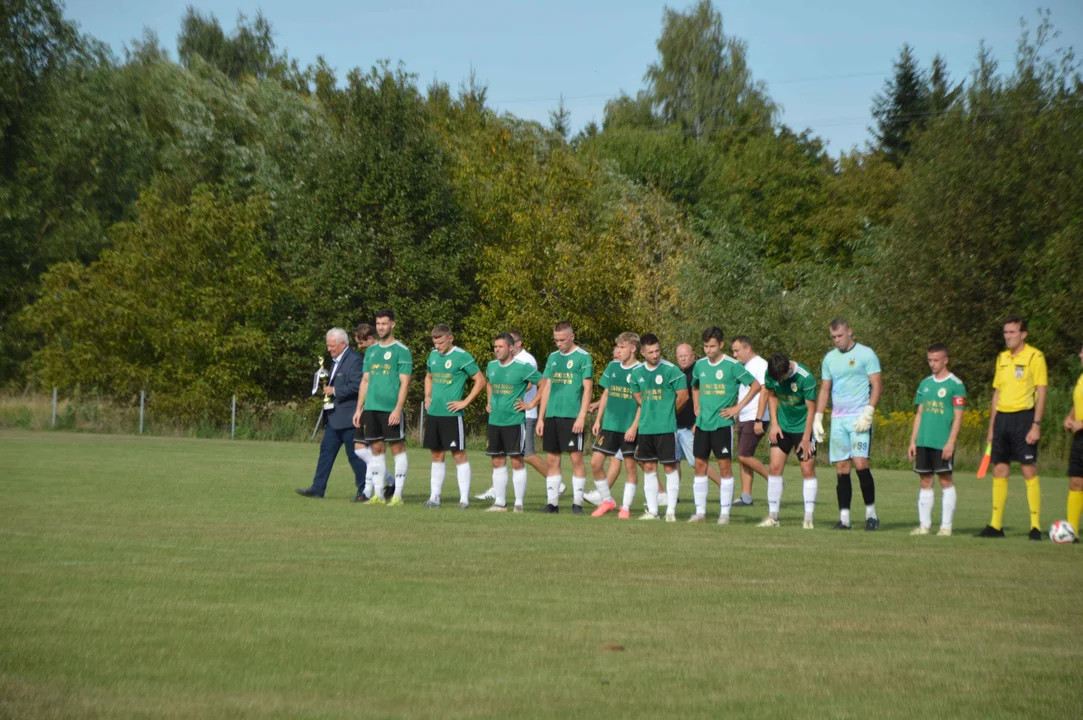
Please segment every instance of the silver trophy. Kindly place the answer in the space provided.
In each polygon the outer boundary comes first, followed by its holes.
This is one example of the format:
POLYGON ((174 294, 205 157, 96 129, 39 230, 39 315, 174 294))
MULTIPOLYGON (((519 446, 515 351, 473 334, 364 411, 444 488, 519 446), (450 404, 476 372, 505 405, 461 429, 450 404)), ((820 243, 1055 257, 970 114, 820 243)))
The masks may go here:
POLYGON ((316 374, 313 393, 315 393, 317 385, 322 396, 323 402, 322 406, 324 410, 332 410, 335 406, 333 397, 324 394, 330 374, 324 367, 324 357, 321 355, 319 359, 319 368, 316 374))

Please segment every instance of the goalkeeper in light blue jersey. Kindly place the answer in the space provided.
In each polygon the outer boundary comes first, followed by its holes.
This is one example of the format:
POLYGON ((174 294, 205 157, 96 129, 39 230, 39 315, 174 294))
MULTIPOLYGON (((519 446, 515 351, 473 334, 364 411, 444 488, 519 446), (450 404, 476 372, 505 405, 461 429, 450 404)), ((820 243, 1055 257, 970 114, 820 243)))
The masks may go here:
POLYGON ((825 356, 821 367, 822 383, 817 402, 813 430, 817 443, 824 439, 823 416, 830 397, 832 408, 830 430, 830 461, 835 464, 837 475, 837 495, 841 518, 833 529, 851 529, 850 508, 852 497, 851 462, 856 469, 866 507, 865 530, 878 530, 879 522, 875 509, 875 485, 871 471, 868 466, 874 413, 882 392, 881 368, 876 354, 869 348, 854 341, 852 329, 846 319, 836 318, 830 322, 830 332, 835 348, 825 356))

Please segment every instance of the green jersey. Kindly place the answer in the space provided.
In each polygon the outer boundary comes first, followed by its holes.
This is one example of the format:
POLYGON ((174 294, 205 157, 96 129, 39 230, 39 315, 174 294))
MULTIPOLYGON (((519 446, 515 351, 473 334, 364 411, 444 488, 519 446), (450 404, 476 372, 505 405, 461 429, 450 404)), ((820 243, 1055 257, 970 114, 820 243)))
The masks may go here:
POLYGON ((369 377, 369 383, 365 399, 364 411, 393 412, 397 405, 400 388, 400 375, 410 376, 413 372, 411 351, 395 339, 388 347, 378 343, 371 345, 366 351, 364 357, 364 371, 369 377))
POLYGON ((676 407, 676 392, 687 388, 687 380, 683 371, 668 361, 662 360, 655 368, 651 369, 644 363, 640 363, 633 374, 632 389, 640 394, 642 405, 638 432, 642 435, 673 433, 677 432, 676 407))
POLYGON ((603 373, 599 383, 602 388, 609 392, 602 421, 602 430, 624 433, 629 429, 634 421, 638 406, 633 394, 632 385, 633 373, 643 365, 637 362, 627 368, 617 361, 611 361, 603 373))
POLYGON ((769 374, 765 378, 764 387, 774 393, 778 401, 777 418, 780 429, 788 433, 804 433, 808 414, 806 401, 817 401, 817 387, 815 377, 806 366, 795 362, 793 371, 781 382, 776 382, 769 374))
POLYGON ((466 380, 479 372, 479 368, 471 354, 454 345, 447 354, 443 355, 434 349, 430 354, 427 361, 427 371, 431 375, 432 389, 431 403, 427 411, 431 416, 452 417, 463 416, 463 411, 453 412, 446 407, 448 403, 462 400, 466 380))
POLYGON ((952 373, 942 380, 936 380, 934 376, 929 376, 919 384, 913 403, 921 406, 921 417, 916 440, 916 446, 943 449, 949 438, 956 408, 961 410, 965 408, 967 395, 964 384, 952 373))
POLYGON ((740 385, 751 386, 756 379, 742 364, 729 356, 724 355, 717 363, 713 363, 706 357, 699 359, 693 367, 692 386, 699 389, 699 414, 696 421, 696 427, 702 430, 714 430, 734 425, 734 419, 720 417, 721 410, 734 406, 738 401, 740 385))
POLYGON ((564 354, 558 351, 551 353, 547 360, 543 377, 549 380, 550 386, 546 417, 576 418, 580 413, 583 395, 583 381, 593 379, 593 367, 591 355, 581 347, 577 347, 568 354, 564 354))
POLYGON ((505 365, 494 359, 487 365, 486 374, 491 392, 489 424, 502 427, 519 425, 525 422, 525 413, 514 408, 516 401, 523 399, 531 383, 537 384, 541 379, 540 373, 528 362, 512 359, 505 365))

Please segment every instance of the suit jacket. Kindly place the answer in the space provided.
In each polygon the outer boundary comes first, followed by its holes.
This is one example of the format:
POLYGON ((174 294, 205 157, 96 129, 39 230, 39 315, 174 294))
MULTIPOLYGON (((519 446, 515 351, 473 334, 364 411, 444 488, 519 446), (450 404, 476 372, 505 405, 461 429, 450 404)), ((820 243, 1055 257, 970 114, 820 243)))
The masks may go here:
POLYGON ((324 411, 324 419, 327 425, 334 429, 344 429, 353 426, 353 416, 356 410, 359 391, 363 374, 363 361, 360 355, 351 348, 347 347, 342 354, 338 369, 329 383, 336 390, 333 398, 335 405, 331 411, 324 411))

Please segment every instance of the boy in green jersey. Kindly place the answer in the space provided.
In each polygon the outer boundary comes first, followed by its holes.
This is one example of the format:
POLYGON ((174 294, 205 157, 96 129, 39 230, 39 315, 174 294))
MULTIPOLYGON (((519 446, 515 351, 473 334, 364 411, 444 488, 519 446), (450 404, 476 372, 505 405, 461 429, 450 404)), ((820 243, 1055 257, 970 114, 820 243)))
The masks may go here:
POLYGON ((582 515, 582 504, 586 481, 586 469, 583 457, 583 435, 585 420, 593 386, 593 365, 590 353, 575 344, 575 334, 570 323, 564 321, 554 324, 553 337, 557 349, 547 359, 538 398, 540 405, 536 434, 543 439, 543 448, 547 455, 547 504, 541 509, 543 513, 559 513, 559 490, 562 476, 561 457, 564 452, 570 455, 573 473, 573 514, 582 515))
POLYGON ((812 435, 817 392, 815 375, 805 366, 790 360, 783 354, 773 354, 769 360, 765 380, 765 398, 760 400, 757 417, 761 417, 765 399, 769 407, 770 423, 768 438, 771 449, 767 491, 769 515, 760 523, 759 527, 779 527, 778 517, 784 485, 782 474, 789 452, 794 449, 799 461, 803 479, 804 529, 812 529, 818 484, 815 472, 816 447, 812 435))
POLYGON ((920 478, 918 502, 919 525, 910 535, 926 535, 930 533, 932 508, 934 503, 933 476, 939 477, 942 493, 942 521, 937 536, 950 536, 956 501, 956 491, 953 485, 953 459, 956 441, 961 425, 967 397, 964 383, 948 370, 948 348, 942 344, 934 344, 927 349, 927 362, 933 373, 919 384, 914 400, 916 409, 908 451, 908 456, 920 478))
POLYGON ((515 498, 514 512, 522 513, 527 481, 527 472, 524 460, 527 436, 525 412, 516 408, 530 388, 541 380, 541 374, 529 363, 515 359, 513 355, 515 342, 510 334, 502 333, 494 337, 493 348, 496 359, 489 363, 486 370, 487 385, 488 439, 486 454, 492 458, 494 503, 487 511, 505 513, 508 478, 507 461, 510 457, 515 498))
POLYGON ((692 397, 697 418, 693 443, 694 475, 693 491, 696 511, 689 522, 705 522, 706 518, 708 460, 713 452, 717 461, 720 474, 720 512, 718 524, 729 524, 734 488, 734 479, 732 469, 733 447, 733 426, 741 411, 760 392, 761 384, 740 362, 723 354, 723 332, 719 327, 713 326, 703 330, 702 337, 705 356, 693 366, 692 397), (739 391, 742 384, 750 388, 743 400, 739 400, 739 391))
POLYGON ((632 374, 640 365, 635 356, 640 344, 639 335, 625 331, 616 338, 613 361, 608 364, 599 382, 603 390, 592 431, 596 439, 592 451, 591 468, 599 499, 592 517, 600 517, 616 508, 610 489, 620 471, 621 463, 615 455, 622 453, 626 474, 623 502, 619 511, 619 518, 628 519, 636 490, 638 470, 634 456, 640 409, 632 390, 632 374), (608 469, 604 466, 608 457, 608 469))
POLYGON ((652 333, 641 336, 641 350, 644 360, 632 373, 631 388, 640 407, 638 431, 636 440, 635 457, 644 471, 644 489, 648 508, 640 520, 657 520, 659 486, 657 467, 661 462, 666 474, 666 491, 668 500, 666 522, 676 522, 675 512, 679 490, 679 479, 677 453, 677 412, 688 400, 687 380, 684 373, 675 365, 661 358, 660 340, 652 333))
POLYGON ((425 426, 423 444, 431 453, 430 497, 423 506, 431 509, 440 508, 442 489, 446 473, 446 451, 451 451, 455 464, 460 495, 459 510, 466 510, 469 505, 471 471, 465 449, 465 431, 463 421, 463 411, 487 385, 485 376, 469 353, 454 345, 454 337, 449 326, 445 324, 437 324, 432 331, 433 350, 427 360, 424 406, 428 417, 425 426), (473 385, 469 394, 463 398, 466 380, 473 377, 473 385))
MULTIPOLYGON (((390 444, 394 460, 395 491, 392 498, 385 503, 389 507, 403 506, 402 497, 408 466, 405 448, 405 420, 403 410, 412 373, 412 356, 410 350, 394 338, 395 317, 393 310, 385 309, 378 312, 375 319, 378 342, 368 347, 364 356, 364 373, 353 423, 355 427, 364 429, 364 438, 372 457, 367 474, 373 478, 382 478, 386 472, 385 445, 390 444)), ((372 506, 386 505, 379 493, 372 493, 368 504, 372 506)))

